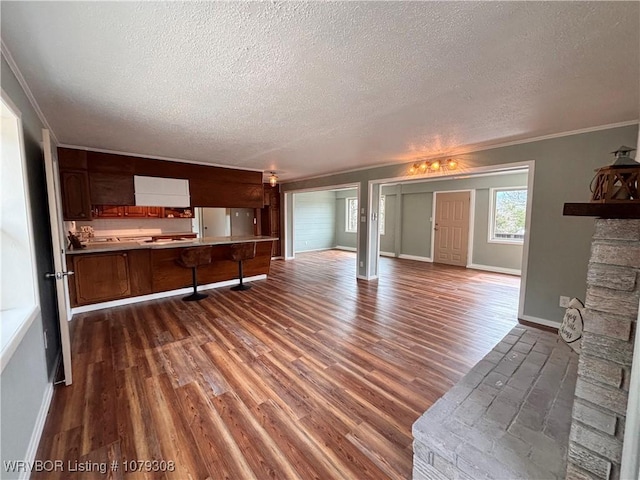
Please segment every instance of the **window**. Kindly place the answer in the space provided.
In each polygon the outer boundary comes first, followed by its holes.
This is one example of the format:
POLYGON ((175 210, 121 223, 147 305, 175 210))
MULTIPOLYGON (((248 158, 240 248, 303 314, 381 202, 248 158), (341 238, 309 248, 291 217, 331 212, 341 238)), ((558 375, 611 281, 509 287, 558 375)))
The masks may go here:
POLYGON ((527 198, 527 188, 519 187, 517 188, 499 188, 491 189, 491 203, 490 230, 489 241, 503 243, 522 243, 524 238, 527 198))
POLYGON ((380 195, 379 214, 378 216, 379 220, 379 231, 380 235, 385 235, 385 195, 380 195))
POLYGON ((15 109, 5 102, 4 93, 1 105, 1 127, 0 131, 2 172, 0 179, 0 263, 1 267, 0 316, 0 364, 4 367, 39 311, 37 299, 34 253, 29 215, 30 211, 23 150, 21 121, 15 109))
POLYGON ((346 220, 345 231, 353 233, 357 232, 358 220, 358 199, 354 197, 355 198, 346 198, 346 220))

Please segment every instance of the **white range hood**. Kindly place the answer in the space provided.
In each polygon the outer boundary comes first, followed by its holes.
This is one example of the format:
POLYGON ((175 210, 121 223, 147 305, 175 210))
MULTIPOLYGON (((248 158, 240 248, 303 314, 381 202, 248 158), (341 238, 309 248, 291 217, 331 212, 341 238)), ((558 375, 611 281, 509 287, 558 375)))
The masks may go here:
POLYGON ((180 207, 190 207, 189 182, 187 179, 181 179, 157 177, 139 176, 134 176, 135 205, 140 206, 180 207))

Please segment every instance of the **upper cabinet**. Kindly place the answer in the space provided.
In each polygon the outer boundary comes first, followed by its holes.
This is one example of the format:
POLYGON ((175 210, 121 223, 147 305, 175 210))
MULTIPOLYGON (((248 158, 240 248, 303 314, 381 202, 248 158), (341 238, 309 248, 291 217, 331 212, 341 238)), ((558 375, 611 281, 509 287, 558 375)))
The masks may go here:
POLYGON ((86 152, 70 149, 60 148, 58 151, 58 158, 60 173, 60 181, 62 201, 63 216, 64 220, 91 220, 91 208, 89 182, 87 167, 86 152))
POLYGON ((91 206, 89 196, 89 181, 87 171, 68 171, 62 170, 60 172, 63 215, 64 220, 91 220, 91 206))
MULTIPOLYGON (((248 171, 235 169, 145 158, 64 148, 58 148, 58 152, 63 201, 63 215, 65 220, 89 220, 91 216, 91 205, 131 206, 151 206, 147 198, 137 202, 133 176, 160 177, 171 179, 184 179, 188 186, 189 204, 169 205, 175 207, 263 208, 264 193, 261 172, 248 171)), ((150 215, 148 209, 148 216, 160 216, 161 212, 150 215)))

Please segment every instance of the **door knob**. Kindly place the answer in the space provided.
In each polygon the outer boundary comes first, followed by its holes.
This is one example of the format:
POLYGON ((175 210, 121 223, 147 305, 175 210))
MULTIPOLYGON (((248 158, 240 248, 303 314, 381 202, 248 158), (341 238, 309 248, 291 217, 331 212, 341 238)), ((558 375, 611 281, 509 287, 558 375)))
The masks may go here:
POLYGON ((66 276, 70 276, 75 274, 75 272, 73 271, 66 271, 68 272, 64 272, 46 273, 45 276, 47 278, 54 278, 57 280, 59 280, 66 276))

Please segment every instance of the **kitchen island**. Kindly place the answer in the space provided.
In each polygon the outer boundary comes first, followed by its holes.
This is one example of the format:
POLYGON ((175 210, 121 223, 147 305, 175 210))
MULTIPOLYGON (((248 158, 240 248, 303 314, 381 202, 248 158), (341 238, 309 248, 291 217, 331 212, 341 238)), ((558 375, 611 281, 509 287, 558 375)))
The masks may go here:
POLYGON ((192 280, 191 270, 179 266, 177 260, 184 248, 199 246, 212 246, 212 263, 198 268, 198 282, 204 289, 235 284, 238 277, 238 264, 230 259, 230 244, 256 242, 256 257, 244 262, 245 281, 267 278, 270 268, 272 245, 277 238, 262 236, 231 236, 173 240, 164 239, 153 242, 138 241, 93 243, 81 249, 67 251, 67 269, 76 273, 69 278, 70 301, 75 313, 187 292, 192 280))

